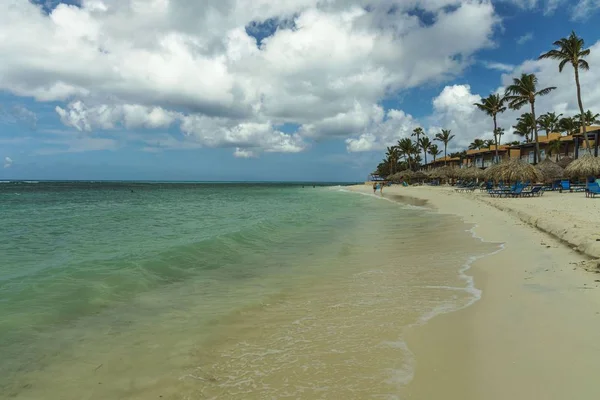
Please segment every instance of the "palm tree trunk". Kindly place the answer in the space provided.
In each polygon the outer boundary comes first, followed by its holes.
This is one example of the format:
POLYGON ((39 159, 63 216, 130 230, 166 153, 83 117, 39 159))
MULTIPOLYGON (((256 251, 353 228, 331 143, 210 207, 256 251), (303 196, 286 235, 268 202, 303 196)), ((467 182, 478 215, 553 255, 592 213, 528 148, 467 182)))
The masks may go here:
POLYGON ((534 123, 534 138, 535 142, 534 161, 534 165, 538 163, 539 158, 540 154, 537 125, 537 121, 535 113, 535 109, 534 102, 530 102, 531 106, 532 116, 534 123))
POLYGON ((498 163, 499 160, 498 159, 499 154, 498 149, 498 142, 497 127, 496 114, 493 115, 494 128, 493 135, 494 133, 495 146, 496 148, 495 153, 495 157, 494 164, 498 163))
POLYGON ((447 163, 447 142, 444 142, 444 152, 445 160, 444 164, 446 167, 447 163))
POLYGON ((424 149, 423 148, 424 156, 425 165, 427 165, 427 151, 428 150, 424 149))
POLYGON ((580 110, 580 114, 581 124, 586 145, 588 154, 591 155, 591 148, 587 134, 587 130, 582 101, 581 96, 581 90, 580 86, 579 77, 578 66, 574 64, 575 77, 577 92, 578 105, 580 110))

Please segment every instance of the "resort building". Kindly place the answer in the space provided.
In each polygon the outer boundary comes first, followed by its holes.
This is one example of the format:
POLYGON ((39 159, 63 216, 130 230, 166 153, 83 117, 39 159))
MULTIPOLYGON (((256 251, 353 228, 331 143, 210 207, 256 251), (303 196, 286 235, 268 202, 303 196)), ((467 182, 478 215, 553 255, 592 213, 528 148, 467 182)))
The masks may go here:
MULTIPOLYGON (((551 133, 548 135, 538 135, 538 141, 540 149, 540 158, 539 162, 549 157, 553 160, 564 157, 569 157, 576 159, 581 155, 586 153, 586 144, 582 132, 578 134, 563 136, 559 133, 551 133), (560 145, 556 145, 557 141, 560 145)), ((496 155, 495 145, 488 148, 469 150, 466 151, 466 156, 461 158, 440 158, 435 161, 422 166, 421 169, 428 170, 446 165, 454 167, 469 167, 486 168, 494 164, 496 155)), ((530 163, 534 163, 534 158, 535 142, 530 142, 517 145, 498 145, 498 154, 499 162, 511 158, 519 158, 530 163)), ((592 152, 597 157, 600 138, 600 126, 590 126, 586 129, 592 152)))

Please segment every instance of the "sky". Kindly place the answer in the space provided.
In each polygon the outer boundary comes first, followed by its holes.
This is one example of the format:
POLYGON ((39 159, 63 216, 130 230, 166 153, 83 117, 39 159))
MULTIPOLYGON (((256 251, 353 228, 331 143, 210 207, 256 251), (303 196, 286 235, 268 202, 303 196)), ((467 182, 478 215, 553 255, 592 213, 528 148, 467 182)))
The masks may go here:
MULTIPOLYGON (((0 2, 0 170, 0 179, 167 180, 247 180, 362 181, 381 159, 386 149, 421 125, 431 138, 443 128, 456 135, 448 151, 462 150, 475 138, 492 139, 492 120, 472 105, 492 93, 498 92, 522 73, 536 73, 540 87, 557 86, 556 90, 536 103, 538 113, 553 111, 568 116, 578 113, 572 67, 559 73, 556 61, 536 59, 574 29, 592 51, 588 59, 591 69, 582 73, 583 107, 600 113, 600 31, 596 26, 600 8, 600 0, 191 0, 4 0, 0 2)), ((503 141, 512 141, 511 127, 524 110, 502 113, 498 122, 506 131, 503 141)))

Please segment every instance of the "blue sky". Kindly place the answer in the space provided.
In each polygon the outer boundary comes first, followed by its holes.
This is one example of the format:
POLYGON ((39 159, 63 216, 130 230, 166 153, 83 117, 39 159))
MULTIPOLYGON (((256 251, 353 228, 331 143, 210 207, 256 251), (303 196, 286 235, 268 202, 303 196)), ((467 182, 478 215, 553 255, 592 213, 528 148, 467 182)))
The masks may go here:
MULTIPOLYGON (((464 20, 465 31, 456 34, 460 39, 474 33, 484 37, 462 47, 458 45, 447 69, 436 67, 449 58, 439 39, 422 42, 419 36, 438 22, 436 13, 453 11, 402 10, 402 15, 347 17, 341 21, 353 29, 333 24, 338 15, 351 15, 345 7, 318 11, 318 6, 277 10, 281 15, 260 25, 259 17, 250 15, 245 29, 236 29, 236 8, 222 11, 223 29, 221 37, 209 37, 209 32, 183 30, 183 34, 209 44, 203 47, 200 74, 183 68, 181 74, 190 73, 182 87, 172 91, 165 84, 180 80, 154 70, 157 58, 139 58, 152 51, 160 55, 162 72, 176 59, 164 56, 166 45, 156 50, 143 37, 135 38, 126 50, 118 45, 132 33, 118 31, 92 2, 71 8, 46 1, 44 10, 32 16, 30 7, 3 24, 15 36, 26 24, 39 24, 39 31, 54 35, 41 43, 19 42, 18 46, 0 42, 0 48, 16 55, 0 76, 0 154, 5 168, 0 168, 0 179, 92 179, 221 180, 283 180, 362 181, 382 157, 382 149, 421 125, 432 134, 440 127, 451 127, 458 136, 456 147, 484 134, 489 125, 485 117, 464 109, 472 100, 498 89, 509 77, 522 71, 537 70, 549 85, 556 75, 565 89, 544 104, 545 108, 559 107, 567 113, 574 107, 574 91, 568 84, 572 70, 559 75, 554 65, 526 63, 551 47, 552 42, 576 29, 590 47, 600 39, 600 31, 595 26, 593 7, 585 20, 574 16, 571 4, 564 2, 549 16, 546 1, 528 9, 508 1, 494 3, 493 14, 487 13, 489 26, 472 27, 482 19, 464 20), (398 54, 391 60, 367 52, 363 60, 351 53, 347 62, 342 44, 331 58, 314 55, 333 50, 323 49, 317 37, 295 37, 314 28, 317 35, 332 35, 338 43, 344 43, 344 35, 354 35, 347 45, 349 53, 361 51, 352 48, 362 35, 377 44, 378 39, 370 33, 385 31, 391 25, 428 49, 407 64, 408 54, 398 54), (86 66, 90 40, 103 44, 93 44, 110 58, 106 67, 90 59, 86 66), (121 74, 117 83, 108 85, 104 73, 118 69, 121 74), (301 42, 294 59, 276 57, 301 42), (249 35, 260 47, 248 50, 232 38, 246 46, 245 35, 249 35), (226 57, 227 78, 215 65, 226 57), (134 74, 122 72, 138 61, 140 70, 134 74), (404 114, 392 122, 389 110, 401 110, 404 114), (418 71, 432 66, 438 69, 420 77, 418 71), (327 90, 321 89, 340 76, 339 82, 327 90), (357 79, 371 79, 376 83, 356 84, 357 79), (93 22, 83 25, 77 23, 84 16, 93 22), (63 54, 58 42, 74 53, 63 54), (422 18, 416 28, 411 17, 422 18), (147 72, 152 78, 136 79, 147 72), (124 109, 124 103, 138 108, 124 109), (377 118, 380 106, 384 117, 377 118), (185 86, 195 86, 188 94, 185 86), (214 79, 206 74, 216 71, 214 79), (412 67, 416 72, 403 74, 412 67)), ((132 18, 132 25, 149 23, 170 13, 161 8, 156 14, 142 13, 132 18)), ((600 96, 588 92, 586 109, 600 105, 600 96)), ((470 1, 471 5, 481 8, 486 2, 470 1)), ((116 3, 106 0, 107 9, 116 3)), ((462 27, 450 24, 453 32, 462 27)), ((449 7, 459 9, 458 1, 449 7)))

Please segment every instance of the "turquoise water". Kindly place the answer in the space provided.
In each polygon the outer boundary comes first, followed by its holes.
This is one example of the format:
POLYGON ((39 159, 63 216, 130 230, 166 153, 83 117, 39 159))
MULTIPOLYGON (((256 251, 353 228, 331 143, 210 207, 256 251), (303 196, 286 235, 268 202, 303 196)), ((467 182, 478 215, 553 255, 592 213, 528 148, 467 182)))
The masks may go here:
MULTIPOLYGON (((311 305, 344 298, 365 288, 349 286, 367 281, 355 277, 366 273, 373 280, 362 297, 352 296, 365 308, 391 277, 398 280, 385 301, 404 302, 391 333, 400 335, 401 329, 435 310, 470 301, 473 295, 458 272, 470 255, 488 251, 473 239, 457 221, 369 196, 347 193, 337 188, 313 187, 309 185, 154 183, 0 183, 2 227, 0 238, 0 392, 16 398, 87 398, 145 398, 158 387, 173 399, 200 394, 228 398, 247 380, 230 378, 246 368, 260 370, 255 360, 235 366, 235 374, 221 363, 225 354, 234 354, 242 343, 258 342, 307 316, 320 314, 311 305), (444 236, 455 231, 453 250, 433 249, 418 238, 444 236), (209 374, 199 378, 197 369, 229 377, 226 384, 209 374), (401 260, 411 260, 404 270, 397 268, 401 260), (466 288, 460 295, 446 287, 466 288), (190 384, 182 377, 195 377, 190 384), (465 247, 455 245, 464 239, 465 247)), ((259 378, 270 383, 260 391, 254 383, 245 389, 243 398, 260 398, 290 376, 271 370, 259 378)), ((325 330, 342 328, 350 320, 363 325, 365 316, 354 309, 336 326, 319 326, 307 339, 326 347, 325 330)), ((408 368, 406 349, 389 361, 408 368)), ((286 358, 299 350, 286 344, 286 358)), ((366 368, 362 359, 363 370, 380 370, 375 364, 366 368)), ((378 377, 359 390, 369 390, 378 377)), ((324 320, 335 321, 330 314, 324 320)))

